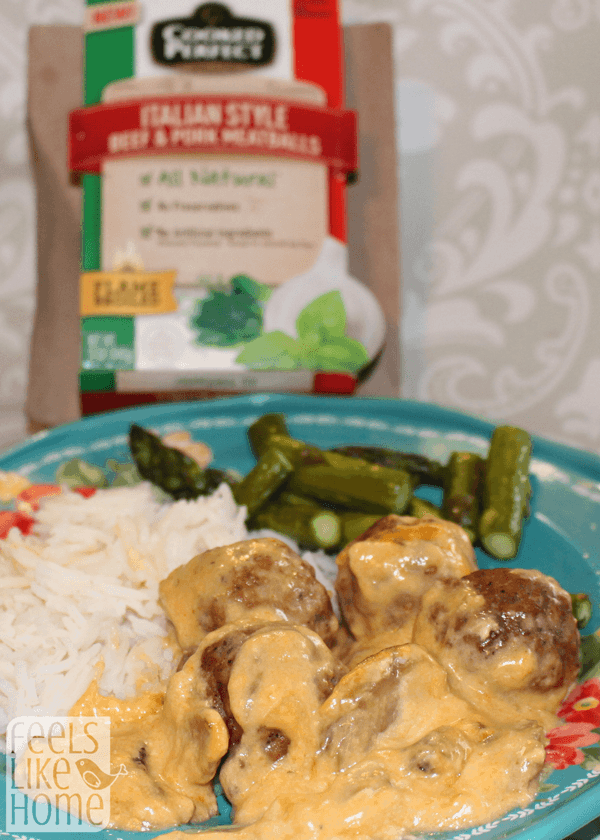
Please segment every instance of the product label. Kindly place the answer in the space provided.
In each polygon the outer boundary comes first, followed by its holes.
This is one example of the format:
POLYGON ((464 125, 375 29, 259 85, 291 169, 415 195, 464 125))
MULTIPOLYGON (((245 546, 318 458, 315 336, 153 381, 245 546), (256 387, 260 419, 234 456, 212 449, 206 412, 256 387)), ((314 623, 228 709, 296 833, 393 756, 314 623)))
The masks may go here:
POLYGON ((195 158, 181 156, 112 161, 105 164, 102 185, 103 213, 102 266, 112 269, 121 252, 132 246, 144 269, 177 270, 177 284, 204 287, 221 284, 237 274, 245 274, 273 287, 304 271, 314 263, 321 249, 327 231, 326 170, 323 166, 258 157, 230 158, 213 157, 195 158))
POLYGON ((135 362, 135 319, 121 316, 112 317, 108 316, 100 317, 83 317, 82 322, 82 369, 87 370, 110 370, 133 369, 135 362))
POLYGON ((178 151, 200 154, 221 154, 242 153, 261 154, 320 162, 341 172, 353 171, 357 166, 356 139, 356 121, 354 112, 265 98, 240 96, 194 95, 109 103, 73 111, 70 116, 70 169, 74 172, 101 172, 102 161, 124 157, 128 158, 151 154, 171 154, 178 151))
POLYGON ((144 13, 135 28, 135 78, 148 78, 182 69, 190 76, 229 75, 232 69, 237 76, 256 75, 279 79, 293 80, 296 48, 294 41, 292 0, 232 0, 224 3, 204 2, 188 0, 143 0, 144 13))

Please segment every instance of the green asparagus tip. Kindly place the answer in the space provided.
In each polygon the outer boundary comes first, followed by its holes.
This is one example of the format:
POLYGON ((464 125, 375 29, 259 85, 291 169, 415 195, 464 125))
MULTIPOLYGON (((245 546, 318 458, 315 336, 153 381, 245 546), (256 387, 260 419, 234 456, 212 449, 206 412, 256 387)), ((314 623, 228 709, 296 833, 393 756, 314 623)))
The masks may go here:
POLYGON ((489 533, 482 539, 485 550, 494 557, 501 560, 509 560, 515 557, 517 550, 517 546, 514 541, 509 535, 500 533, 489 533))
POLYGON ((328 512, 323 512, 318 514, 312 519, 311 526, 317 543, 324 549, 330 548, 339 544, 341 536, 341 530, 339 517, 336 514, 328 512))

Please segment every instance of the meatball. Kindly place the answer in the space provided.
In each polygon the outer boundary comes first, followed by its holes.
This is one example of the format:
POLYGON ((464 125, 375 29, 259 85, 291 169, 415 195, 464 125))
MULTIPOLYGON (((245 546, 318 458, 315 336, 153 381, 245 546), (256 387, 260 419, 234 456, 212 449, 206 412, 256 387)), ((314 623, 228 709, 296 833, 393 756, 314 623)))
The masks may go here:
POLYGON ((265 624, 257 623, 251 620, 242 620, 222 627, 207 635, 200 644, 193 657, 197 672, 212 707, 218 710, 228 729, 230 747, 236 746, 243 731, 232 713, 229 698, 228 684, 232 668, 239 651, 248 638, 264 626, 280 627, 279 621, 265 624))
POLYGON ((579 633, 572 613, 570 597, 555 580, 536 571, 497 568, 476 571, 459 580, 439 582, 424 596, 421 610, 415 624, 413 640, 428 649, 446 669, 454 689, 498 721, 510 722, 518 718, 531 718, 550 728, 554 725, 556 711, 577 676, 579 669, 579 633))
POLYGON ((388 648, 366 658, 351 669, 339 682, 321 709, 322 742, 320 752, 331 765, 331 772, 344 771, 375 749, 404 749, 437 726, 453 724, 469 715, 471 710, 466 702, 452 694, 444 671, 430 654, 418 645, 408 644, 388 648), (426 707, 427 715, 421 714, 426 707))
POLYGON ((410 642, 415 617, 420 606, 423 593, 438 579, 458 578, 476 569, 474 550, 466 534, 460 526, 432 516, 417 517, 390 515, 383 518, 345 548, 337 558, 338 571, 335 585, 344 617, 356 639, 397 631, 396 644, 410 642))
POLYGON ((237 821, 242 823, 254 821, 270 806, 281 786, 310 775, 319 745, 320 729, 319 710, 345 672, 345 668, 336 660, 318 635, 305 627, 283 622, 266 625, 247 636, 239 646, 230 666, 227 689, 230 712, 240 730, 240 738, 221 767, 220 778, 225 793, 235 808, 237 821))
POLYGON ((281 540, 269 538, 247 540, 206 551, 175 570, 160 584, 159 595, 161 605, 174 626, 178 642, 184 651, 194 650, 206 634, 228 623, 246 618, 286 620, 306 626, 318 633, 328 643, 332 643, 339 626, 326 588, 316 578, 314 569, 281 540))

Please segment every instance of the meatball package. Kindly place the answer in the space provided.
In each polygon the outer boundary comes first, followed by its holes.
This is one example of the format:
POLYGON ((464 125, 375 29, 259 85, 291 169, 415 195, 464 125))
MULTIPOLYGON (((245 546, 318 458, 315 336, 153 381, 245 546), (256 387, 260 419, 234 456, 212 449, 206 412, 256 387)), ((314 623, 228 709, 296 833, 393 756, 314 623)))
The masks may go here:
POLYGON ((381 351, 387 327, 378 298, 348 269, 346 191, 358 168, 356 111, 344 107, 342 37, 336 1, 237 0, 227 3, 152 0, 99 3, 88 0, 84 56, 84 106, 71 112, 69 126, 69 169, 83 184, 83 253, 80 286, 81 342, 81 391, 83 412, 97 410, 99 394, 106 408, 173 395, 279 391, 350 393, 381 351))

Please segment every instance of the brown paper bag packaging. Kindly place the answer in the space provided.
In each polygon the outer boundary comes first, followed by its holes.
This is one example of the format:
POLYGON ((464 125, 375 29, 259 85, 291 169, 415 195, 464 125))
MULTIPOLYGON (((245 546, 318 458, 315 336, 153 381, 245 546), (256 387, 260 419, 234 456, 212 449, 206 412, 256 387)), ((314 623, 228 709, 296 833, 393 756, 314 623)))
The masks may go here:
MULTIPOLYGON (((79 27, 51 25, 30 28, 28 52, 28 124, 30 151, 37 201, 37 279, 36 306, 31 342, 26 412, 31 432, 76 420, 81 416, 78 381, 80 350, 80 326, 78 306, 81 236, 81 189, 70 182, 67 166, 67 128, 69 111, 82 106, 82 33, 79 27)), ((400 396, 399 320, 400 316, 400 275, 397 164, 395 132, 392 32, 388 23, 348 26, 343 30, 346 62, 346 105, 358 111, 360 172, 358 181, 348 191, 348 237, 350 273, 363 281, 376 295, 387 317, 386 345, 370 376, 357 388, 358 396, 400 396)))

